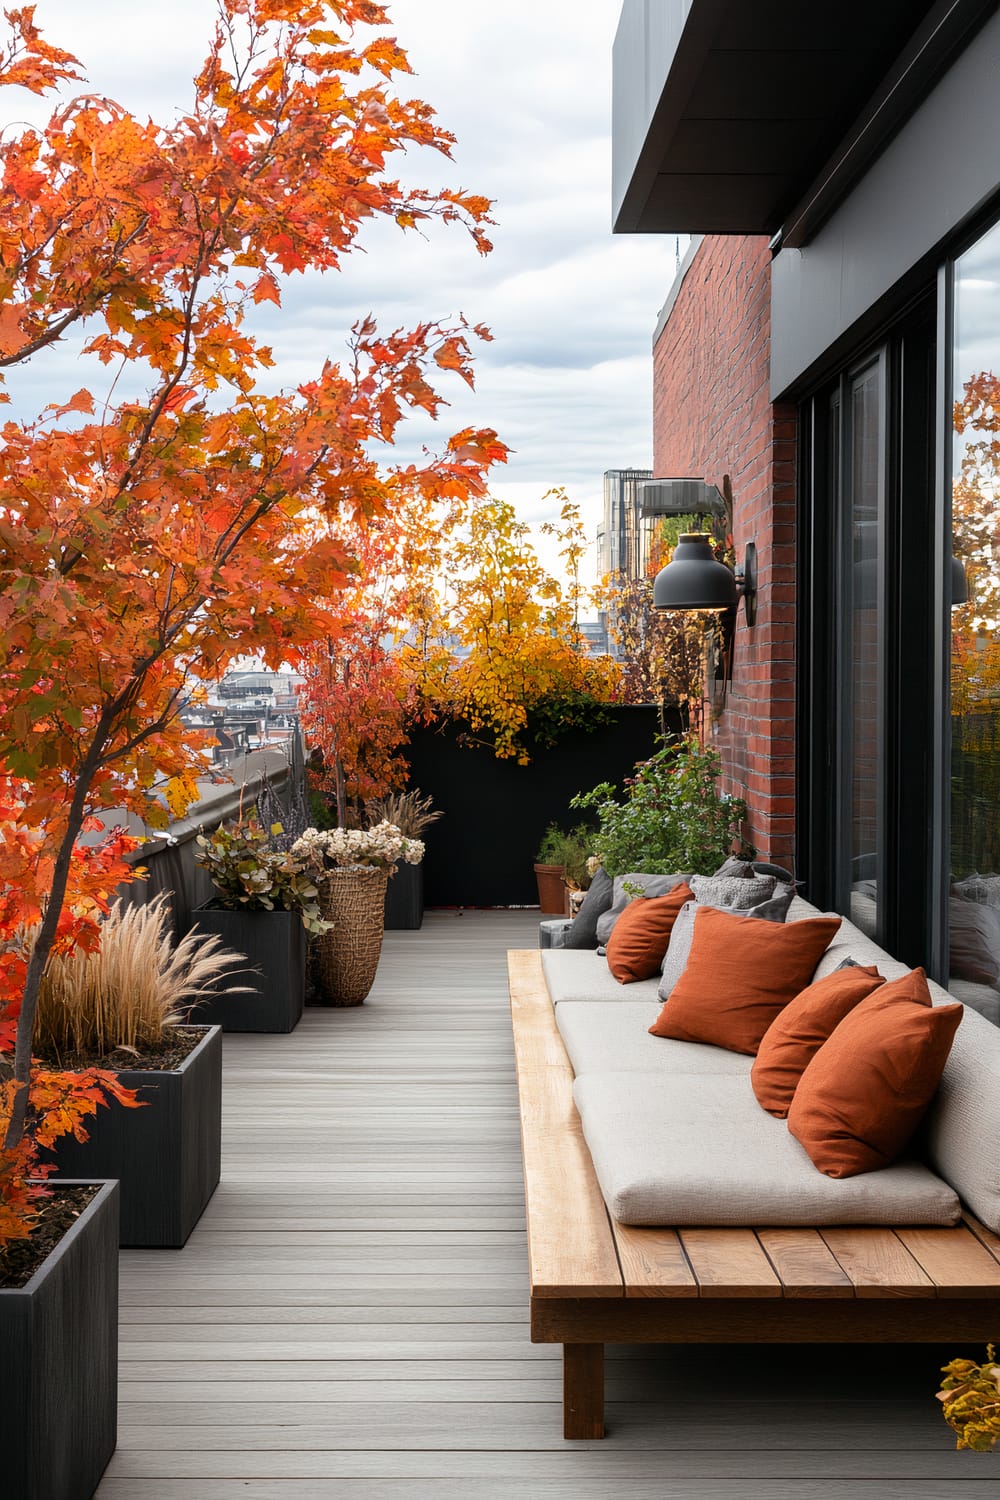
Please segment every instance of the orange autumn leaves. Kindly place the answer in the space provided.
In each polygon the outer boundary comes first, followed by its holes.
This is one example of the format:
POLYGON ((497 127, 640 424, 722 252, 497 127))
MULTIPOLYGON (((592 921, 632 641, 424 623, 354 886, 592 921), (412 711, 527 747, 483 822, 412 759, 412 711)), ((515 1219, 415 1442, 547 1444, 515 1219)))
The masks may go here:
MULTIPOLYGON (((396 40, 379 33, 386 13, 366 0, 219 0, 216 27, 189 112, 166 125, 138 119, 111 101, 89 93, 59 104, 44 128, 15 127, 0 135, 0 366, 11 383, 21 367, 72 337, 89 369, 60 391, 61 365, 48 366, 52 399, 37 420, 7 420, 0 449, 0 941, 26 921, 41 923, 31 965, 8 950, 0 963, 0 1025, 18 1027, 6 1149, 15 1150, 26 1115, 31 1013, 43 964, 52 946, 95 941, 97 918, 127 870, 128 838, 81 843, 110 810, 128 810, 155 829, 195 799, 202 749, 178 718, 191 684, 249 653, 279 666, 316 641, 336 641, 350 630, 350 596, 366 531, 397 512, 431 516, 484 492, 486 474, 506 453, 493 431, 465 429, 414 464, 388 466, 376 457, 412 410, 440 411, 436 377, 471 379, 471 345, 487 332, 456 318, 383 333, 373 317, 359 319, 343 360, 329 359, 295 390, 277 392, 265 379, 274 357, 243 320, 261 300, 279 304, 287 274, 338 270, 365 220, 377 214, 413 226, 435 219, 462 225, 485 252, 489 202, 476 194, 402 187, 387 169, 394 153, 422 144, 448 155, 453 140, 424 102, 397 97, 391 81, 408 67, 396 40)), ((31 6, 5 13, 11 34, 0 55, 0 84, 39 92, 82 80, 82 65, 40 36, 31 6)))

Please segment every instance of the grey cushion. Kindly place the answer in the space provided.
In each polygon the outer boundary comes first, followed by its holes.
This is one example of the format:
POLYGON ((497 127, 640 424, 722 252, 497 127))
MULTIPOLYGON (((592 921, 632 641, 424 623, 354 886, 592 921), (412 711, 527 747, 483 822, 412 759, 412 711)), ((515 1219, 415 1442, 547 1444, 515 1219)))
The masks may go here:
MULTIPOLYGON (((924 1122, 922 1134, 929 1164, 953 1185, 972 1212, 995 1233, 1000 1234, 1000 1030, 976 1012, 966 1009, 954 1040, 937 1093, 924 1122)), ((952 999, 936 986, 931 986, 936 1004, 952 999)))
POLYGON ((576 1076, 592 1072, 648 1072, 668 1076, 679 1072, 698 1073, 714 1072, 749 1075, 753 1061, 751 1057, 713 1046, 650 1036, 648 1028, 658 1015, 659 1005, 655 993, 651 1000, 619 1002, 614 1006, 567 1000, 556 1006, 556 1021, 576 1076))
MULTIPOLYGON (((694 921, 698 910, 712 903, 686 902, 675 921, 661 968, 661 975, 658 986, 658 994, 661 1001, 666 1001, 687 964, 694 933, 694 921)), ((718 910, 728 910, 735 915, 783 923, 789 905, 786 901, 773 898, 772 900, 739 912, 733 912, 731 908, 712 907, 718 910)))
POLYGON ((665 895, 679 884, 691 879, 687 873, 656 875, 639 872, 631 872, 614 878, 612 906, 598 918, 596 934, 598 945, 605 945, 617 919, 632 897, 624 886, 639 887, 647 897, 659 897, 665 895))
POLYGON ((1000 911, 993 905, 952 897, 949 901, 949 950, 951 975, 964 981, 991 986, 996 985, 1000 976, 1000 911))
POLYGON ((754 907, 771 898, 775 890, 776 882, 773 876, 753 876, 751 880, 732 875, 700 876, 694 875, 689 882, 693 894, 698 903, 736 910, 742 910, 754 907))
POLYGON ((566 944, 566 938, 572 923, 567 918, 553 918, 541 921, 539 925, 539 948, 546 949, 563 948, 566 944))
MULTIPOLYGON (((909 966, 893 959, 870 938, 846 918, 842 918, 840 928, 819 962, 814 973, 815 980, 834 972, 848 958, 852 958, 859 964, 865 966, 876 965, 883 976, 890 981, 909 973, 909 966)), ((797 895, 791 905, 787 920, 791 921, 821 915, 818 909, 797 895)))
POLYGON ((786 921, 791 904, 795 896, 795 885, 777 881, 773 896, 767 900, 756 904, 749 911, 743 910, 740 915, 753 915, 774 922, 782 923, 786 921))
POLYGON ((594 875, 584 900, 566 935, 563 946, 572 949, 594 949, 598 946, 597 929, 598 920, 611 907, 613 900, 613 881, 603 868, 599 868, 594 875))
POLYGON ((959 1000, 967 1007, 976 1011, 996 1026, 1000 1026, 1000 992, 994 987, 977 984, 950 977, 948 987, 950 993, 954 998, 959 1000))
POLYGON ((954 1191, 925 1166, 914 1160, 850 1178, 832 1179, 817 1170, 784 1123, 760 1109, 744 1076, 713 1073, 652 1075, 639 1072, 601 1072, 577 1078, 574 1093, 588 1146, 608 1209, 623 1223, 641 1225, 763 1225, 894 1224, 950 1225, 957 1221, 961 1206, 954 1191))
POLYGON ((755 874, 753 863, 749 861, 731 855, 714 873, 715 878, 725 876, 746 879, 753 879, 755 874))
POLYGON ((656 1013, 657 984, 655 979, 640 981, 624 986, 612 977, 605 959, 590 951, 561 949, 557 950, 543 950, 540 956, 544 974, 552 1003, 556 1005, 565 1000, 616 1002, 619 1006, 623 1001, 648 1000, 653 1009, 650 1024, 656 1013))
POLYGON ((1000 875, 973 873, 962 880, 954 882, 951 888, 952 894, 966 900, 1000 908, 1000 875))

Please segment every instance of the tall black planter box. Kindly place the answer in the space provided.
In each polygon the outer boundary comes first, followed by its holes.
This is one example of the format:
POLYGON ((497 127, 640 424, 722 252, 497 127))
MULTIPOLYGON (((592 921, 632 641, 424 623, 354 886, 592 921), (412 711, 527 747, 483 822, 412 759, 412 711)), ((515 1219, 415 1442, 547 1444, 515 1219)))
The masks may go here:
POLYGON ((232 973, 234 984, 247 987, 248 993, 223 993, 208 997, 197 1006, 196 1018, 229 1031, 290 1033, 301 1018, 304 1006, 306 966, 306 932, 298 912, 286 911, 227 910, 208 902, 196 908, 192 918, 200 931, 217 935, 225 946, 247 956, 248 966, 232 973))
POLYGON ((418 930, 422 925, 424 908, 423 903, 423 864, 397 864, 396 873, 388 881, 385 899, 385 930, 418 930))
POLYGON ((221 1171, 221 1096, 222 1032, 212 1026, 176 1071, 124 1070, 117 1075, 124 1086, 135 1089, 146 1108, 126 1108, 115 1102, 99 1109, 88 1125, 90 1139, 84 1144, 64 1136, 52 1152, 61 1176, 119 1178, 121 1186, 121 1245, 132 1247, 182 1247, 219 1183, 221 1171))
POLYGON ((90 1500, 115 1448, 117 1433, 118 1293, 118 1183, 107 1181, 24 1288, 0 1290, 0 1409, 3 1413, 3 1493, 12 1500, 90 1500))

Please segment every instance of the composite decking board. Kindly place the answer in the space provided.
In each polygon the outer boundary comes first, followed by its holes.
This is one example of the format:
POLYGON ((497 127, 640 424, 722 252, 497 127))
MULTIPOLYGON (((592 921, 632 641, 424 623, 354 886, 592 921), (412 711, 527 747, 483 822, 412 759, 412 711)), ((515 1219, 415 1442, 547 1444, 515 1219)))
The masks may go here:
MULTIPOLYGON (((938 1500, 940 1493, 934 1482, 855 1480, 848 1495, 840 1481, 816 1481, 803 1488, 803 1480, 779 1481, 769 1477, 762 1480, 741 1480, 740 1500, 938 1500)), ((352 1500, 468 1500, 467 1479, 418 1481, 407 1474, 393 1479, 360 1479, 351 1475, 352 1500)), ((288 1481, 276 1492, 273 1481, 225 1480, 208 1481, 199 1487, 199 1500, 276 1500, 277 1493, 289 1500, 329 1500, 328 1480, 321 1478, 314 1481, 288 1481)), ((582 1478, 573 1480, 544 1480, 532 1485, 533 1500, 607 1500, 607 1481, 582 1478)), ((190 1500, 184 1481, 167 1481, 118 1487, 117 1481, 108 1481, 100 1493, 114 1500, 190 1500)), ((699 1476, 684 1481, 698 1486, 683 1493, 701 1500, 734 1500, 730 1480, 699 1476)), ((647 1479, 628 1484, 630 1500, 664 1500, 663 1480, 647 1479)), ((477 1500, 508 1500, 511 1488, 507 1480, 494 1478, 476 1482, 477 1500)), ((954 1484, 955 1498, 983 1496, 981 1482, 972 1479, 954 1484)))
MULTIPOLYGON (((116 1461, 117 1480, 104 1483, 113 1500, 135 1500, 143 1494, 157 1500, 177 1495, 191 1500, 190 1479, 225 1479, 235 1471, 245 1477, 228 1482, 246 1486, 221 1493, 276 1500, 269 1479, 328 1482, 337 1478, 447 1481, 496 1480, 497 1455, 358 1450, 347 1452, 257 1452, 251 1464, 238 1451, 178 1451, 156 1464, 152 1455, 125 1453, 116 1461), (128 1489, 137 1481, 164 1482, 166 1489, 128 1489)), ((858 1480, 865 1489, 835 1492, 836 1500, 849 1500, 857 1493, 865 1500, 937 1499, 941 1492, 928 1489, 936 1481, 965 1479, 981 1484, 977 1493, 966 1483, 963 1493, 982 1496, 982 1464, 975 1454, 921 1453, 912 1473, 898 1478, 899 1455, 868 1452, 861 1455, 828 1451, 816 1453, 773 1453, 768 1456, 768 1479, 799 1481, 800 1488, 793 1500, 810 1500, 801 1485, 803 1479, 858 1480), (884 1475, 888 1487, 875 1492, 870 1486, 884 1475)), ((531 1495, 539 1494, 534 1485, 561 1483, 567 1500, 580 1493, 607 1500, 609 1481, 629 1484, 629 1499, 646 1492, 633 1489, 630 1481, 652 1481, 654 1500, 667 1500, 663 1453, 628 1452, 607 1442, 599 1456, 573 1450, 560 1453, 505 1453, 502 1500, 509 1500, 511 1482, 532 1481, 531 1495)), ((713 1482, 746 1481, 745 1461, 739 1453, 670 1453, 670 1476, 675 1484, 708 1478, 713 1482)), ((331 1500, 330 1489, 298 1489, 291 1483, 278 1493, 292 1500, 331 1500)), ((744 1500, 747 1489, 716 1491, 728 1500, 744 1500)), ((964 1487, 949 1484, 946 1494, 960 1499, 964 1487)), ((694 1493, 704 1500, 706 1493, 700 1486, 694 1493)), ((213 1491, 199 1490, 199 1500, 213 1491)), ((475 1495, 484 1493, 478 1482, 475 1495)))
POLYGON ((223 1181, 186 1249, 151 1259, 140 1251, 122 1253, 121 1443, 97 1500, 323 1500, 340 1493, 363 1500, 506 1496, 515 1482, 526 1496, 603 1500, 610 1493, 738 1500, 958 1500, 986 1475, 989 1456, 958 1454, 932 1400, 938 1364, 955 1352, 949 1344, 917 1379, 902 1350, 880 1366, 872 1351, 726 1349, 642 1345, 607 1345, 608 1434, 606 1446, 562 1443, 559 1348, 529 1341, 517 1100, 508 1008, 506 950, 535 943, 538 913, 429 914, 422 932, 388 934, 376 987, 366 1005, 351 1013, 312 1009, 287 1037, 225 1037, 223 1181), (432 1248, 437 1230, 442 1257, 522 1243, 520 1269, 464 1275, 406 1271, 407 1252, 432 1248), (232 1252, 270 1252, 288 1248, 285 1270, 231 1269, 232 1252), (217 1422, 174 1421, 196 1402, 217 1422), (265 1413, 262 1421, 235 1420, 243 1403, 265 1413), (381 1244, 388 1254, 376 1264, 358 1254, 381 1244), (295 1409, 294 1421, 277 1423, 271 1414, 295 1409), (906 1381, 905 1401, 889 1398, 906 1381))

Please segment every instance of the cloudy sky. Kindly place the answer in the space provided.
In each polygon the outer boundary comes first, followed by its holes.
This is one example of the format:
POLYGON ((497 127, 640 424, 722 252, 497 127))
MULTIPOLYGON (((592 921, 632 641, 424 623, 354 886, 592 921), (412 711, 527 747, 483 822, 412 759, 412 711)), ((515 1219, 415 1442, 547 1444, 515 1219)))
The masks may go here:
MULTIPOLYGON (((355 318, 371 310, 389 328, 459 312, 492 328, 495 342, 479 346, 476 393, 469 395, 457 377, 446 389, 448 431, 470 424, 493 427, 515 452, 492 486, 533 523, 545 519, 544 490, 561 483, 582 507, 590 534, 597 530, 604 469, 648 465, 651 457, 651 334, 674 273, 673 238, 612 236, 610 229, 610 60, 619 0, 388 0, 393 32, 409 53, 416 77, 401 86, 429 102, 458 140, 453 166, 434 152, 416 153, 402 173, 426 186, 460 186, 496 199, 493 255, 481 260, 463 230, 434 228, 425 240, 384 223, 369 227, 340 275, 293 277, 284 284, 282 311, 266 308, 254 326, 275 348, 278 384, 294 385, 340 354, 346 330, 355 318)), ((36 21, 50 39, 73 50, 85 65, 91 91, 112 96, 136 112, 164 120, 190 100, 190 79, 203 57, 214 14, 213 0, 171 0, 169 7, 128 0, 37 0, 36 21)), ((19 403, 51 400, 53 382, 96 383, 67 347, 28 375, 19 403)), ((7 94, 5 121, 38 112, 7 94)), ((434 446, 433 430, 413 424, 408 441, 434 446)))

